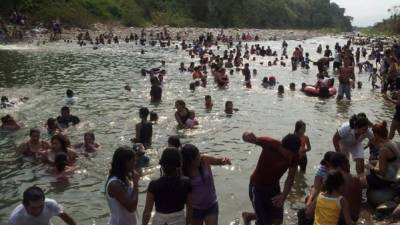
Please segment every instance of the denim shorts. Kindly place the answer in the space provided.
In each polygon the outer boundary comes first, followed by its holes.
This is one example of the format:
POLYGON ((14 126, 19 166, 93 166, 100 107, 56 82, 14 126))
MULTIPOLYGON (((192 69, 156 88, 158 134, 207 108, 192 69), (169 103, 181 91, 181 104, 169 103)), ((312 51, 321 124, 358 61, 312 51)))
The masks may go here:
POLYGON ((197 209, 193 208, 192 213, 192 218, 195 220, 199 220, 204 221, 208 216, 217 215, 219 214, 219 209, 218 202, 217 202, 209 208, 207 209, 197 209))

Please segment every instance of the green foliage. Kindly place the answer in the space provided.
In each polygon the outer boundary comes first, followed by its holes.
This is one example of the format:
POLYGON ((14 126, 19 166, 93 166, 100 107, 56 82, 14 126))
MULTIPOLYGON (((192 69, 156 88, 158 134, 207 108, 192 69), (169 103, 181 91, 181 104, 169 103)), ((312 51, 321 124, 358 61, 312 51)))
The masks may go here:
POLYGON ((390 9, 388 11, 392 13, 391 17, 380 22, 376 24, 371 28, 364 31, 366 32, 374 34, 398 35, 400 35, 400 5, 396 6, 394 6, 390 9))
POLYGON ((326 28, 345 30, 351 30, 351 18, 344 16, 345 10, 329 0, 0 0, 0 13, 5 16, 10 14, 14 9, 27 13, 33 21, 49 21, 59 18, 63 24, 78 26, 88 26, 95 22, 119 22, 128 26, 143 26, 151 24, 162 25, 168 24, 174 26, 196 26, 219 27, 244 27, 267 28, 309 28, 313 29, 326 28))

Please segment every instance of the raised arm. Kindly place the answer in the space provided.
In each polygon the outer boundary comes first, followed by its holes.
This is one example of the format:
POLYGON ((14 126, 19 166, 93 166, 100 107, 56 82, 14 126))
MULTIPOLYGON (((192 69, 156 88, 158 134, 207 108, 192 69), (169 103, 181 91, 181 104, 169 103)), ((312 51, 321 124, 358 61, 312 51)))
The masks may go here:
POLYGON ((225 157, 217 157, 205 155, 202 155, 201 157, 203 161, 207 163, 209 165, 231 165, 231 162, 229 158, 225 157))

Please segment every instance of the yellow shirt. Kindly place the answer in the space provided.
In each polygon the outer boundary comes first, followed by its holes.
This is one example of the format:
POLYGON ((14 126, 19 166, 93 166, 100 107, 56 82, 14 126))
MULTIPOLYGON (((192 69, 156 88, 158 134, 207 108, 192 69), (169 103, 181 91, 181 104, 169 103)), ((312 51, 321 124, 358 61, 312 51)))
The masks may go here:
POLYGON ((341 209, 340 199, 342 198, 341 196, 337 198, 326 197, 320 193, 317 199, 317 202, 315 210, 315 214, 314 225, 337 225, 337 224, 339 220, 341 209))

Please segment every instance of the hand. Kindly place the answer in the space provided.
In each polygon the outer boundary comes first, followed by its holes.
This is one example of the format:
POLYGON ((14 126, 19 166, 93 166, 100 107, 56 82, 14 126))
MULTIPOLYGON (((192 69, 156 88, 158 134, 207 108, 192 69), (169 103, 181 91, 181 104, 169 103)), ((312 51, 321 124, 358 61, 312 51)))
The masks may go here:
POLYGON ((231 162, 229 158, 224 157, 224 158, 221 159, 221 165, 231 165, 231 162))
POLYGON ((281 194, 274 196, 272 199, 272 204, 276 207, 282 207, 286 198, 283 194, 281 194))
POLYGON ((250 132, 244 132, 242 136, 243 140, 246 142, 253 143, 253 144, 257 142, 257 138, 254 133, 250 132))

